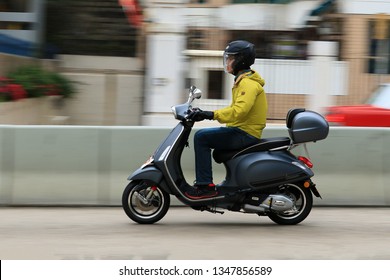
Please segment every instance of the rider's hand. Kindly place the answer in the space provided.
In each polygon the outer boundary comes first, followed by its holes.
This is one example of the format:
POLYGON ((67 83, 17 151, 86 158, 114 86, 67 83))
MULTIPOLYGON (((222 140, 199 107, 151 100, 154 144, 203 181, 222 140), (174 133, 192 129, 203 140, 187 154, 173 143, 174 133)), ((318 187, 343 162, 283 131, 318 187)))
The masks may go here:
POLYGON ((201 121, 205 119, 213 120, 212 119, 214 118, 214 113, 211 111, 203 111, 199 109, 198 110, 192 111, 192 112, 188 114, 187 118, 192 120, 196 122, 201 121))

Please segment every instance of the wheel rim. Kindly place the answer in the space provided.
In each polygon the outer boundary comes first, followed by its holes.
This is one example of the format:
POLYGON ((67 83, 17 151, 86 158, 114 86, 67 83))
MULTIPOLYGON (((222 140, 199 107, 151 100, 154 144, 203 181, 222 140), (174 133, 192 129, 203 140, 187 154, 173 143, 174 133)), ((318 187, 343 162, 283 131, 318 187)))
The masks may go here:
POLYGON ((136 216, 140 218, 152 218, 158 215, 162 211, 164 203, 165 203, 164 196, 162 192, 159 188, 156 189, 147 201, 145 201, 148 194, 152 191, 150 186, 140 186, 132 189, 129 195, 128 199, 128 203, 130 211, 136 216))
POLYGON ((301 215, 305 210, 306 208, 307 203, 307 199, 305 194, 303 190, 298 186, 293 184, 286 184, 281 187, 279 193, 285 195, 286 195, 291 198, 294 202, 294 206, 291 209, 281 212, 274 213, 278 216, 284 219, 294 219, 301 215))

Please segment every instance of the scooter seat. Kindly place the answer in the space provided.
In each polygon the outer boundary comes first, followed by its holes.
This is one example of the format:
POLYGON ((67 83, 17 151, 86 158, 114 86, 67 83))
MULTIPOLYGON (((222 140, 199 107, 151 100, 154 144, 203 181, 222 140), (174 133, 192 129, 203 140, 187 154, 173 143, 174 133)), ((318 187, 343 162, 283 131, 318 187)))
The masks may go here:
POLYGON ((287 149, 291 143, 291 139, 288 137, 274 137, 272 138, 265 138, 260 140, 259 143, 239 150, 214 150, 212 155, 214 159, 217 163, 221 163, 244 154, 252 153, 256 152, 267 151, 274 149, 287 149))

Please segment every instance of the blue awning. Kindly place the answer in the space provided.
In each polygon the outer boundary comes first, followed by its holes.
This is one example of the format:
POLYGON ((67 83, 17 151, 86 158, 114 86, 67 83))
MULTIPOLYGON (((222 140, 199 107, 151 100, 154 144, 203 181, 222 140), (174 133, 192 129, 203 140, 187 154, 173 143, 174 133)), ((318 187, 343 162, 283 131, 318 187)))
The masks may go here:
POLYGON ((0 35, 0 52, 16 55, 33 57, 35 55, 36 47, 33 43, 15 38, 7 35, 1 34, 0 35))
POLYGON ((323 1, 318 7, 311 11, 310 16, 318 16, 328 11, 332 6, 332 4, 337 0, 325 0, 327 1, 323 1))

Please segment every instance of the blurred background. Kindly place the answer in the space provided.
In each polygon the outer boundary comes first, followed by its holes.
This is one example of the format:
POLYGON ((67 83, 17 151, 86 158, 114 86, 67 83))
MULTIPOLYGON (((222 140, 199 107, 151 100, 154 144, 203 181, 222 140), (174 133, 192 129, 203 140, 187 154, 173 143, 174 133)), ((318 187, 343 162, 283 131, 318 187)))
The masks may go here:
MULTIPOLYGON (((257 58, 253 67, 264 77, 269 106, 267 127, 263 137, 288 136, 283 126, 286 113, 291 107, 303 107, 324 113, 331 124, 377 126, 390 126, 390 0, 89 0, 0 0, 0 206, 68 205, 119 206, 128 175, 145 161, 176 121, 171 115, 170 107, 186 100, 186 92, 190 85, 195 85, 203 91, 203 97, 195 105, 207 111, 229 105, 234 77, 223 72, 222 54, 227 42, 240 39, 249 40, 256 45, 257 58)), ((193 258, 228 258, 229 254, 219 248, 230 248, 237 236, 255 237, 253 244, 259 244, 259 250, 252 246, 243 251, 243 258, 258 258, 258 252, 276 252, 283 259, 337 258, 388 259, 388 210, 328 209, 314 213, 315 222, 283 232, 285 239, 280 239, 276 229, 265 224, 257 230, 248 222, 242 221, 249 231, 244 232, 235 220, 221 220, 224 226, 216 228, 213 220, 205 221, 203 215, 196 218, 192 229, 185 210, 173 223, 174 227, 159 227, 158 231, 148 231, 147 242, 131 240, 141 235, 139 227, 127 227, 126 219, 114 210, 75 209, 63 213, 61 209, 3 209, 1 219, 0 258, 98 259, 107 257, 129 259, 188 258, 188 244, 193 247, 193 258), (221 236, 221 230, 234 234, 220 239, 221 243, 210 237, 221 236), (281 244, 284 250, 264 250, 264 243, 274 247, 281 244), (184 241, 177 240, 177 230, 184 234, 184 241), (269 242, 257 242, 260 235, 269 242), (110 246, 95 246, 104 242, 110 246), (185 246, 175 246, 182 241, 185 246)), ((310 157, 314 163, 315 181, 324 200, 316 199, 315 206, 390 206, 389 176, 390 172, 390 128, 368 128, 332 127, 326 141, 310 145, 310 157)), ((191 144, 184 152, 181 163, 188 183, 195 179, 193 152, 191 144)), ((225 178, 224 166, 215 164, 213 171, 216 184, 225 178)), ((220 124, 207 121, 196 126, 220 124)), ((279 258, 276 254, 264 257, 279 258)))
POLYGON ((390 81, 389 41, 390 1, 334 0, 103 0, 0 0, 0 95, 0 124, 134 125, 167 125, 174 121, 170 114, 170 106, 186 100, 185 90, 194 84, 204 92, 203 98, 196 105, 204 109, 216 109, 229 104, 233 77, 223 72, 222 53, 228 41, 241 39, 253 42, 256 46, 257 58, 254 67, 264 77, 269 106, 268 123, 283 123, 287 111, 292 107, 304 107, 326 114, 331 105, 354 105, 364 103, 380 85, 390 81), (43 79, 42 69, 61 77, 43 79))

